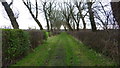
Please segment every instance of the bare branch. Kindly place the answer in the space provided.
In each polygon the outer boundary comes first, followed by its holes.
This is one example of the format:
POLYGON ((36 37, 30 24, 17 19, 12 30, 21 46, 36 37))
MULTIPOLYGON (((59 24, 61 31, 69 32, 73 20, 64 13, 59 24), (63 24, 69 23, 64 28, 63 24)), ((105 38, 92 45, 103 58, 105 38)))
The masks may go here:
POLYGON ((12 2, 8 5, 11 6, 13 4, 13 0, 10 1, 12 2))

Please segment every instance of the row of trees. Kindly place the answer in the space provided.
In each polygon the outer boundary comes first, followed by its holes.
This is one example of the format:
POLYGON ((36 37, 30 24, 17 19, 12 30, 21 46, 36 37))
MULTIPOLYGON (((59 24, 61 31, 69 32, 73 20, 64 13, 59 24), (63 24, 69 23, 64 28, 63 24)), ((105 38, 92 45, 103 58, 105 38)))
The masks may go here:
MULTIPOLYGON (((62 2, 64 3, 57 2, 53 0, 54 1, 47 1, 35 0, 35 1, 34 5, 31 1, 32 0, 22 0, 25 6, 26 6, 29 11, 29 12, 33 18, 39 26, 42 31, 43 29, 43 28, 41 24, 41 23, 38 18, 39 14, 39 13, 41 10, 44 14, 47 26, 47 30, 53 30, 55 29, 60 30, 60 27, 63 26, 65 30, 79 30, 80 24, 81 22, 83 25, 83 29, 86 29, 86 24, 89 23, 85 20, 89 20, 89 21, 91 25, 92 30, 95 31, 97 30, 97 25, 101 26, 104 29, 108 29, 108 25, 112 25, 113 27, 114 28, 115 28, 116 22, 115 18, 112 15, 112 10, 106 10, 106 8, 110 6, 108 5, 110 4, 104 5, 100 2, 96 1, 97 2, 87 2, 84 0, 79 1, 75 0, 71 2, 62 2), (40 7, 42 4, 42 8, 40 7)), ((7 2, 2 2, 3 7, 4 5, 5 10, 7 13, 10 19, 12 25, 14 29, 19 29, 19 26, 17 22, 14 14, 11 8, 9 7, 13 4, 13 0, 12 1, 9 5, 7 2)), ((112 8, 115 9, 115 4, 112 3, 112 8)), ((117 17, 119 17, 118 15, 117 17)), ((114 12, 115 14, 115 11, 114 12)))

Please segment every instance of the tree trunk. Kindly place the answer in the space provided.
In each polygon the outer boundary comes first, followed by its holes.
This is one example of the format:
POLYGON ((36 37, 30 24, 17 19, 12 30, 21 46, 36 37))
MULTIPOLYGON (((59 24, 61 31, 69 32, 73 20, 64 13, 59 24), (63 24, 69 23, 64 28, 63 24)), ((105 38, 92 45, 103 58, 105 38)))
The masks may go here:
POLYGON ((75 30, 75 23, 73 21, 73 30, 75 30))
POLYGON ((92 10, 92 2, 89 2, 87 3, 88 7, 89 18, 91 23, 92 31, 96 31, 97 30, 94 18, 94 12, 92 10))
POLYGON ((53 31, 53 25, 54 24, 50 23, 51 27, 51 31, 53 31))
POLYGON ((66 26, 63 25, 65 31, 67 31, 66 26))
MULTIPOLYGON (((73 12, 71 12, 72 17, 76 24, 77 30, 79 30, 79 21, 75 19, 73 12)), ((75 26, 74 29, 75 31, 75 26)), ((75 24, 74 23, 74 25, 75 25, 75 24)))
MULTIPOLYGON (((117 28, 119 28, 118 33, 118 39, 117 37, 118 43, 118 58, 119 56, 120 57, 120 2, 111 2, 111 6, 112 8, 113 14, 115 18, 118 23, 119 27, 117 28)), ((118 63, 120 67, 120 58, 118 59, 118 63)))
POLYGON ((35 0, 36 4, 36 18, 38 18, 38 4, 37 0, 35 0))
POLYGON ((49 31, 50 30, 49 23, 48 18, 47 20, 47 15, 45 13, 45 16, 47 24, 47 30, 49 31))
POLYGON ((77 32, 79 29, 79 22, 77 25, 77 32))
POLYGON ((85 21, 84 17, 85 18, 82 13, 81 4, 81 2, 78 3, 77 1, 75 4, 78 10, 83 23, 83 29, 86 29, 86 25, 85 21))
POLYGON ((83 17, 82 12, 80 8, 78 7, 81 19, 82 19, 83 25, 83 29, 86 29, 86 24, 84 19, 84 15, 83 17))
POLYGON ((86 24, 84 19, 85 18, 81 16, 81 17, 83 24, 83 29, 86 29, 86 24))
POLYGON ((113 14, 115 18, 118 23, 120 29, 120 2, 111 2, 111 6, 112 8, 113 14))
POLYGON ((69 22, 67 20, 67 23, 69 30, 73 31, 73 30, 69 22))
POLYGON ((2 2, 3 7, 4 5, 5 11, 6 11, 9 18, 14 29, 19 29, 19 26, 13 12, 11 8, 10 9, 10 5, 6 2, 2 2))
POLYGON ((43 7, 43 9, 45 17, 47 24, 47 29, 49 32, 50 28, 49 21, 48 19, 46 7, 46 2, 44 2, 43 7))

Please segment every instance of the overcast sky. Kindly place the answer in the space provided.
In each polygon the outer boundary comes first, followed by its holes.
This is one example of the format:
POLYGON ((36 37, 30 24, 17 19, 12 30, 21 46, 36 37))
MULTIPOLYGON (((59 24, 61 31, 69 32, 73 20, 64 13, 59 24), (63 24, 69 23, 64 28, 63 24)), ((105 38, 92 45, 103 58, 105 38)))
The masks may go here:
MULTIPOLYGON (((36 23, 29 13, 28 9, 24 6, 24 4, 22 3, 22 0, 14 0, 14 2, 13 5, 10 7, 13 8, 14 12, 18 12, 19 11, 20 15, 19 15, 19 18, 17 19, 19 26, 21 29, 27 29, 28 27, 31 27, 34 28, 34 27, 39 28, 38 25, 36 23), (16 11, 16 8, 18 11, 16 11)), ((4 7, 0 4, 0 8, 2 8, 2 9, 0 9, 0 18, 1 20, 0 20, 0 27, 4 27, 4 26, 11 26, 11 22, 9 21, 9 18, 7 18, 7 15, 4 9, 4 7), (6 18, 7 18, 7 19, 6 18)), ((45 22, 43 16, 41 18, 39 18, 40 21, 44 28, 45 27, 45 22)), ((12 0, 9 0, 9 1, 7 0, 8 2, 12 0)), ((40 15, 41 16, 41 15, 40 15)))
MULTIPOLYGON (((28 9, 26 8, 22 2, 22 0, 14 0, 14 2, 12 6, 10 7, 12 8, 14 12, 18 12, 18 10, 20 14, 18 19, 17 20, 17 21, 19 25, 20 29, 28 29, 29 27, 34 28, 40 29, 39 28, 38 26, 29 13, 28 9)), ((11 24, 11 22, 10 22, 8 17, 4 9, 4 8, 0 2, 0 28, 2 28, 6 26, 7 27, 12 27, 11 24)), ((45 28, 46 28, 45 25, 46 27, 46 22, 44 18, 44 15, 41 13, 39 16, 39 20, 43 26, 45 28)), ((104 1, 106 3, 108 3, 110 0, 109 1, 107 0, 101 0, 104 1)), ((57 0, 60 2, 67 1, 65 0, 57 0)), ((9 3, 11 0, 5 0, 9 3)), ((87 25, 89 25, 89 26, 86 27, 89 28, 90 28, 90 26, 88 23, 87 25)))

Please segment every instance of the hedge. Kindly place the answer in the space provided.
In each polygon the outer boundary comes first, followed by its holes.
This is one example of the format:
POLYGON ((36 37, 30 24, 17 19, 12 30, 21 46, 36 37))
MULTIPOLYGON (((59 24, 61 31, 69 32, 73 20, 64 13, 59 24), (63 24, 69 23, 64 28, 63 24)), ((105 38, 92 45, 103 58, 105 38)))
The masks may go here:
POLYGON ((43 43, 43 40, 47 39, 48 35, 47 37, 48 33, 47 35, 46 31, 42 32, 44 31, 36 30, 28 30, 12 29, 2 29, 2 65, 5 66, 5 67, 11 65, 9 64, 13 64, 15 63, 19 60, 21 59, 26 55, 32 51, 30 50, 32 50, 38 46, 39 45, 43 43))
POLYGON ((94 49, 95 50, 100 53, 101 53, 106 56, 111 58, 113 60, 117 62, 118 64, 119 60, 118 62, 119 56, 119 54, 118 49, 119 51, 118 47, 118 45, 119 47, 118 42, 120 42, 120 40, 117 40, 119 35, 117 34, 120 33, 116 30, 109 30, 109 33, 103 30, 95 32, 93 32, 89 30, 84 30, 86 31, 81 30, 79 31, 75 31, 69 32, 71 31, 67 32, 76 38, 81 41, 90 48, 94 49))
POLYGON ((29 40, 29 34, 28 33, 21 30, 15 29, 14 30, 10 29, 3 29, 2 32, 2 51, 3 49, 2 53, 3 59, 2 57, 3 62, 2 60, 4 66, 5 64, 6 66, 16 61, 16 60, 21 58, 26 55, 28 50, 29 50, 30 41, 29 40))
POLYGON ((30 43, 30 47, 33 49, 37 47, 38 45, 43 43, 43 39, 44 40, 48 38, 46 37, 45 36, 44 32, 43 32, 39 30, 24 30, 29 33, 30 37, 29 36, 30 43))

